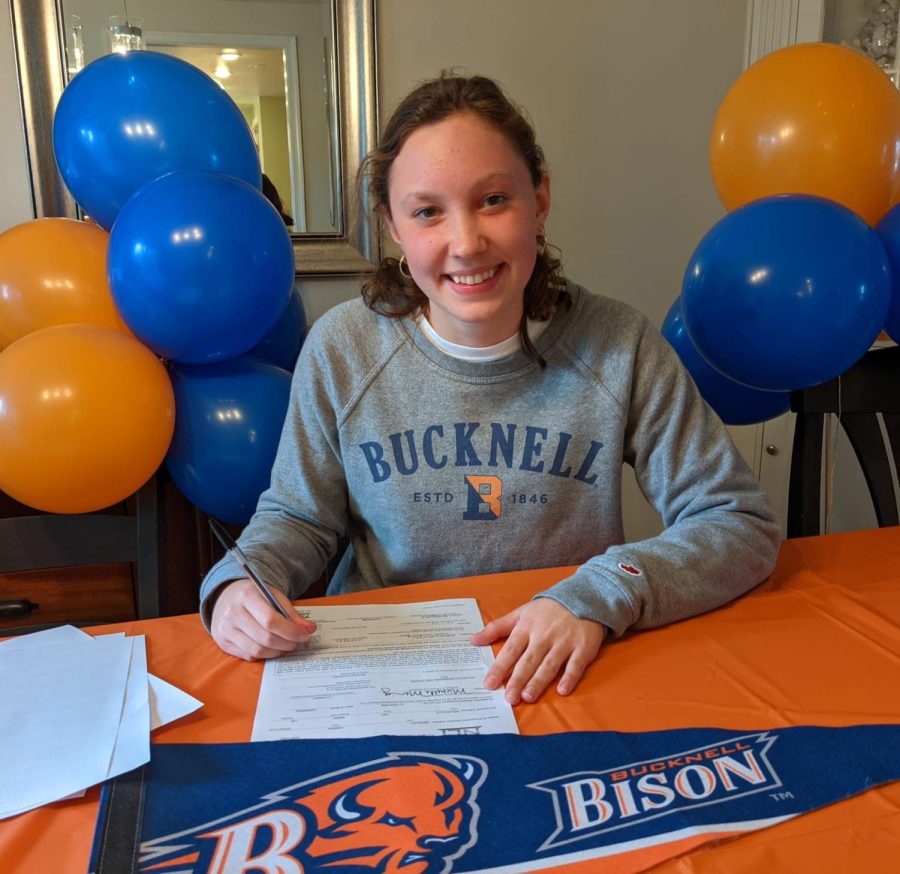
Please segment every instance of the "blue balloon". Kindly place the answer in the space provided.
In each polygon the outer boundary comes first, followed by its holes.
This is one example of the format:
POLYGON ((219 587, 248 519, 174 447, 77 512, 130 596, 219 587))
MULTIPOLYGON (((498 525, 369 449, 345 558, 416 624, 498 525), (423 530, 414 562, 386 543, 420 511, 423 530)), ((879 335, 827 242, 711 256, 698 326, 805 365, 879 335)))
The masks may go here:
POLYGON ((682 310, 686 329, 695 348, 715 369, 739 383, 766 390, 787 391, 825 382, 848 369, 864 354, 883 327, 890 296, 890 275, 887 256, 877 235, 856 213, 832 201, 808 195, 780 195, 754 201, 725 216, 702 238, 687 267, 682 290, 682 310))
POLYGON ((746 425, 759 423, 785 413, 790 408, 790 393, 758 390, 736 383, 714 369, 699 354, 690 339, 684 326, 680 297, 672 305, 663 323, 662 334, 670 343, 693 378, 702 397, 727 425, 746 425))
POLYGON ((296 286, 277 322, 261 342, 251 349, 249 354, 275 364, 289 371, 293 371, 308 329, 306 313, 299 290, 296 286))
POLYGON ((900 203, 889 211, 877 226, 876 231, 883 244, 887 254, 890 266, 892 281, 891 300, 883 328, 895 343, 900 343, 900 203))
POLYGON ((169 172, 207 170, 235 176, 261 189, 261 172, 255 144, 245 119, 230 97, 204 72, 182 60, 149 50, 105 55, 84 68, 65 88, 54 115, 53 138, 55 155, 62 178, 77 202, 100 226, 108 230, 129 198, 143 185, 169 172))
POLYGON ((206 366, 176 365, 170 368, 176 403, 176 422, 174 435, 165 463, 171 477, 185 497, 206 513, 229 523, 245 524, 254 512, 260 494, 267 488, 288 404, 291 375, 282 369, 247 355, 223 363, 206 366))
POLYGON ((205 172, 169 174, 146 185, 125 204, 110 236, 107 265, 113 298, 121 317, 137 337, 161 357, 184 363, 209 363, 243 354, 259 342, 275 324, 291 295, 295 276, 291 237, 277 211, 257 189, 236 178, 205 172))

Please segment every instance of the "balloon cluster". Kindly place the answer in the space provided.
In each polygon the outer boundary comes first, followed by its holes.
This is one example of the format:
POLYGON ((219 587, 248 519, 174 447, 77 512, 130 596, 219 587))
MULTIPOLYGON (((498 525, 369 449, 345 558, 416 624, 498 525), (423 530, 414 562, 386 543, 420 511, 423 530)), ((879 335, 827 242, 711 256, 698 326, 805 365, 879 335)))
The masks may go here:
POLYGON ((687 265, 681 293, 666 317, 662 331, 692 374, 702 395, 727 424, 752 424, 780 414, 789 409, 789 393, 836 377, 862 357, 882 330, 900 341, 900 93, 875 63, 860 52, 841 46, 818 43, 797 45, 771 53, 753 64, 729 90, 715 117, 710 144, 710 161, 714 183, 728 214, 703 237, 687 265))
POLYGON ((0 235, 0 487, 19 501, 51 512, 85 512, 121 501, 147 481, 164 459, 175 483, 197 507, 230 523, 247 522, 268 479, 289 396, 290 374, 305 336, 306 319, 294 282, 293 245, 280 214, 261 192, 261 171, 253 138, 239 109, 211 78, 186 62, 153 51, 106 55, 83 69, 64 90, 53 121, 54 151, 63 180, 90 220, 37 219, 0 235))

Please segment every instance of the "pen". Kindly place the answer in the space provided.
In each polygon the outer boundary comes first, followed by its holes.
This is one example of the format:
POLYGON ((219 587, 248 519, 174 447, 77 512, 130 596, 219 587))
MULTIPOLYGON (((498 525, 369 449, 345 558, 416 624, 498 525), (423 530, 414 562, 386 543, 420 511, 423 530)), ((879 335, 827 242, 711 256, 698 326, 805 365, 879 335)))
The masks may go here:
POLYGON ((248 577, 252 581, 274 610, 284 617, 289 618, 286 611, 250 565, 246 557, 238 545, 227 531, 215 519, 209 518, 209 525, 212 532, 223 546, 231 555, 248 577))

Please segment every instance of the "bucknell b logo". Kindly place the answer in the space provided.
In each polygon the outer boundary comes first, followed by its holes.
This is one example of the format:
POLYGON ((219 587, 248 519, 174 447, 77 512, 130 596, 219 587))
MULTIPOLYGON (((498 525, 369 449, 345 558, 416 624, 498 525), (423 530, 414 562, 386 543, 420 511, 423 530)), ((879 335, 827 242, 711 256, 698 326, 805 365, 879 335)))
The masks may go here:
POLYGON ((212 822, 141 844, 141 871, 216 874, 308 874, 315 872, 382 872, 386 874, 447 874, 455 861, 476 843, 479 809, 475 799, 488 771, 484 761, 475 757, 417 753, 393 753, 388 756, 290 786, 265 796, 259 804, 212 822))
POLYGON ((467 492, 468 496, 467 506, 462 518, 468 521, 484 521, 500 519, 502 513, 502 482, 499 477, 491 475, 466 475, 465 478, 468 488, 467 492))

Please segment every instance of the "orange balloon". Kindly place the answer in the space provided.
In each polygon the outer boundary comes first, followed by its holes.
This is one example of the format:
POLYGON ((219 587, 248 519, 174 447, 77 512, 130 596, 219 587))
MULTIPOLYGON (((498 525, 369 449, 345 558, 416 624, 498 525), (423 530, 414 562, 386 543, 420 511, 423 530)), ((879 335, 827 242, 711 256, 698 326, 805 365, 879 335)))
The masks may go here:
POLYGON ((158 358, 138 341, 110 329, 91 325, 65 325, 42 329, 25 336, 0 353, 0 487, 18 501, 43 510, 60 513, 88 512, 119 502, 139 489, 154 473, 164 458, 173 434, 175 411, 174 393, 166 369, 158 358))
POLYGON ((874 226, 900 196, 900 94, 887 76, 873 61, 857 50, 827 43, 797 44, 768 54, 748 68, 727 93, 715 118, 710 144, 710 161, 715 186, 725 207, 730 210, 757 198, 780 193, 804 193, 825 197, 851 208, 874 226))
POLYGON ((109 234, 95 225, 64 218, 43 218, 20 224, 0 234, 0 349, 32 332, 48 326, 70 323, 96 324, 131 334, 115 307, 107 279, 106 262, 109 234))

